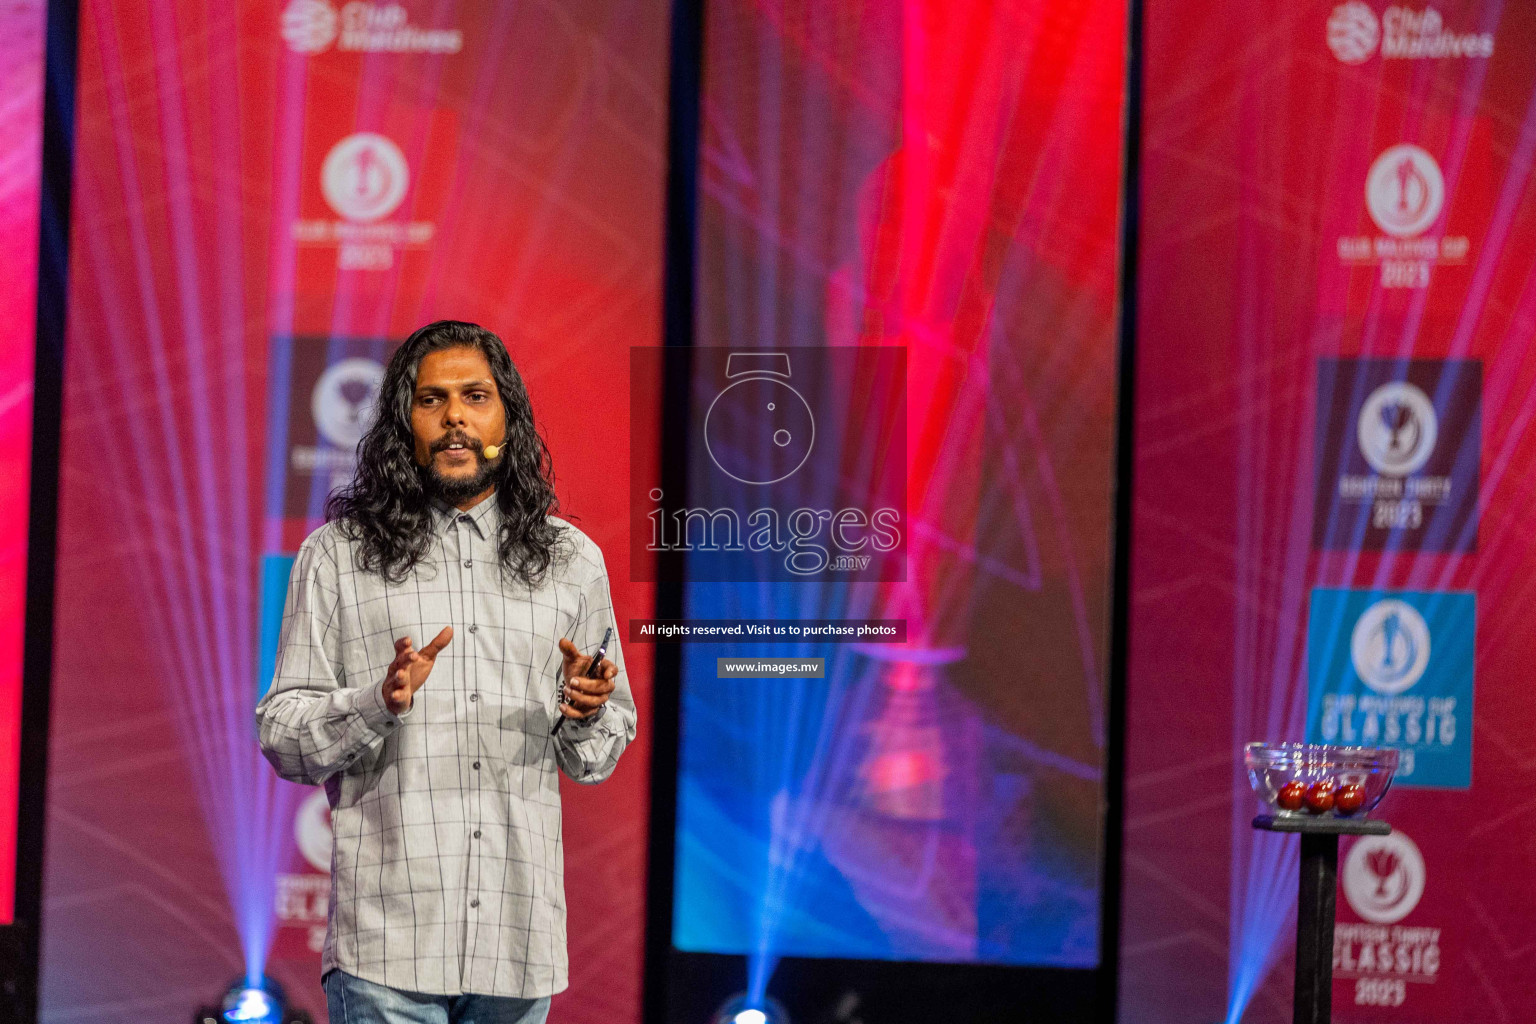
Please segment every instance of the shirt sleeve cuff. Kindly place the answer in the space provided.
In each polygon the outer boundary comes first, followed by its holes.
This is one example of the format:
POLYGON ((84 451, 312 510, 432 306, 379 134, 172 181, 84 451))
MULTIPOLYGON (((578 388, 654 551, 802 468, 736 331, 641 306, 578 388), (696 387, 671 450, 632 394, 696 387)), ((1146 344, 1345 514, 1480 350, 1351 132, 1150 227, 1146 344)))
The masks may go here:
POLYGON ((599 707, 593 715, 585 718, 571 719, 569 725, 584 730, 589 729, 596 725, 606 712, 607 704, 605 703, 599 707))
POLYGON ((364 691, 356 706, 366 724, 377 733, 385 736, 399 727, 402 718, 410 713, 410 708, 402 715, 397 715, 389 710, 384 694, 384 683, 383 681, 364 691))

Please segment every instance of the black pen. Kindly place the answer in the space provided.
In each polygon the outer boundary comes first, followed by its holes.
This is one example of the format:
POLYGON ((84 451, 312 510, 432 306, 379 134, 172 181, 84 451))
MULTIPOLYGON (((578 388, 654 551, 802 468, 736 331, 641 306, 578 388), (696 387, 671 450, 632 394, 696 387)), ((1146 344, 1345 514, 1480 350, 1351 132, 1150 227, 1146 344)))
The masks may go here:
MULTIPOLYGON (((602 641, 594 655, 586 671, 585 678, 599 679, 600 664, 605 656, 607 647, 613 632, 612 626, 605 630, 602 641)), ((565 715, 561 714, 557 704, 557 711, 558 719, 551 731, 552 736, 557 734, 568 719, 565 715)), ((562 682, 560 704, 565 704, 564 695, 564 682, 562 682)))

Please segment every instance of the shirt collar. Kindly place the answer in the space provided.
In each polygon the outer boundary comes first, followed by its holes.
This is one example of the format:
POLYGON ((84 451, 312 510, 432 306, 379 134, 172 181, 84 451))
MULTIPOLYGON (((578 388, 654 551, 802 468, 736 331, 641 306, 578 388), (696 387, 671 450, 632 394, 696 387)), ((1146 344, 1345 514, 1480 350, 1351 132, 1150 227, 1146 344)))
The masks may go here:
POLYGON ((494 492, 465 513, 435 498, 429 499, 437 532, 442 535, 454 528, 461 519, 467 520, 464 525, 476 531, 482 538, 490 536, 499 530, 501 514, 494 492))

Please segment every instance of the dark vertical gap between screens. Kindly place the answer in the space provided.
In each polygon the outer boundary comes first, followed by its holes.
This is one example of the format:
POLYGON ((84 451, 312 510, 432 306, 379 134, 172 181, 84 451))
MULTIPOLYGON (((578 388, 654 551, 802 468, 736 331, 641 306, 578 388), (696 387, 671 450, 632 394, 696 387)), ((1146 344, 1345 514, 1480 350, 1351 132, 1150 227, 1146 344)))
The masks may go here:
POLYGON ((1123 118, 1118 290, 1118 333, 1115 453, 1115 474, 1108 681, 1108 708, 1105 776, 1105 811, 1101 896, 1100 972, 1105 990, 1105 1021, 1114 1021, 1118 1015, 1121 918, 1123 911, 1123 861, 1126 727, 1130 645, 1132 516, 1134 504, 1136 312, 1141 170, 1141 113, 1143 66, 1143 0, 1127 0, 1127 20, 1123 118))
MULTIPOLYGON (((663 254, 662 337, 664 346, 687 350, 693 346, 697 235, 697 184, 702 93, 705 0, 673 0, 670 39, 667 160, 663 254)), ((655 645, 653 685, 652 744, 642 1007, 645 1024, 660 1024, 667 1018, 671 953, 676 788, 680 733, 681 645, 664 643, 655 645)), ((663 360, 660 480, 665 494, 687 494, 690 358, 663 360)), ((656 572, 655 615, 662 619, 682 617, 684 600, 683 573, 674 569, 656 572)), ((685 559, 683 551, 657 552, 657 559, 685 559)))
POLYGON ((49 703, 53 646, 54 595, 68 260, 78 28, 78 0, 49 0, 46 13, 35 349, 33 425, 30 474, 18 804, 15 920, 1 956, 8 1019, 33 1022, 37 1017, 49 703))

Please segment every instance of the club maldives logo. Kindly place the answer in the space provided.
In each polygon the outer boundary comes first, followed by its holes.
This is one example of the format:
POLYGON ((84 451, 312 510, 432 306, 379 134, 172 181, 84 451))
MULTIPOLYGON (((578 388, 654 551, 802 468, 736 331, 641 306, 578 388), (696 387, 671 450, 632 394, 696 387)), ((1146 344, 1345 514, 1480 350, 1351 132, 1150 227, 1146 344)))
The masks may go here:
POLYGON ((1364 402, 1357 420, 1356 434, 1361 453, 1371 468, 1383 476, 1398 477, 1410 476, 1422 468, 1433 454, 1438 437, 1438 416, 1429 397, 1415 384, 1404 381, 1391 381, 1376 388, 1364 402))
POLYGON ((291 0, 282 13, 280 27, 282 37, 293 52, 309 56, 322 53, 333 47, 342 52, 381 52, 450 54, 459 52, 463 45, 463 32, 458 29, 426 29, 413 25, 405 8, 395 3, 380 4, 359 0, 347 3, 339 10, 326 0, 291 0))
POLYGON ((1357 621, 1351 637, 1351 656, 1353 665, 1362 682, 1375 693, 1391 695, 1407 691, 1422 677, 1430 659, 1431 637, 1426 621, 1412 605, 1398 599, 1386 599, 1371 605, 1357 621))
POLYGON ((281 34, 291 50, 303 54, 319 53, 329 48, 335 40, 338 30, 338 17, 335 8, 323 0, 292 0, 282 13, 281 20, 281 34))
POLYGON ((346 219, 363 223, 375 221, 394 212, 405 196, 410 180, 409 168, 403 153, 393 141, 376 133, 360 132, 348 136, 333 146, 322 165, 321 174, 322 192, 334 211, 346 219))
POLYGON ((1346 265, 1381 265, 1381 286, 1388 288, 1423 288, 1429 285, 1432 266, 1465 262, 1471 246, 1468 237, 1439 234, 1433 231, 1446 205, 1446 183, 1438 161, 1425 149, 1412 143, 1398 143, 1379 153, 1367 172, 1363 189, 1366 211, 1380 234, 1339 237, 1337 245, 1338 258, 1346 265))
POLYGON ((1359 64, 1373 56, 1380 38, 1380 26, 1374 11, 1362 2, 1349 2, 1335 8, 1327 22, 1327 37, 1328 45, 1338 59, 1347 64, 1359 64))
POLYGON ((1432 6, 1417 10, 1404 6, 1388 6, 1379 19, 1371 6, 1359 0, 1351 0, 1334 8, 1326 24, 1327 44, 1338 60, 1349 65, 1362 64, 1378 53, 1384 59, 1488 58, 1493 53, 1494 39, 1492 33, 1459 33, 1446 28, 1443 15, 1432 6))
POLYGON ((1439 165, 1427 151, 1413 144, 1398 144, 1378 155, 1367 174, 1365 196, 1369 215, 1381 230, 1397 238, 1410 238, 1420 235, 1433 224, 1443 208, 1445 197, 1445 184, 1439 165))
POLYGON ((1389 835, 1363 837, 1354 844, 1346 858, 1342 873, 1342 887, 1349 905, 1360 918, 1375 924, 1393 924, 1405 918, 1420 903, 1426 884, 1426 870, 1423 856, 1414 842, 1399 830, 1389 835))

